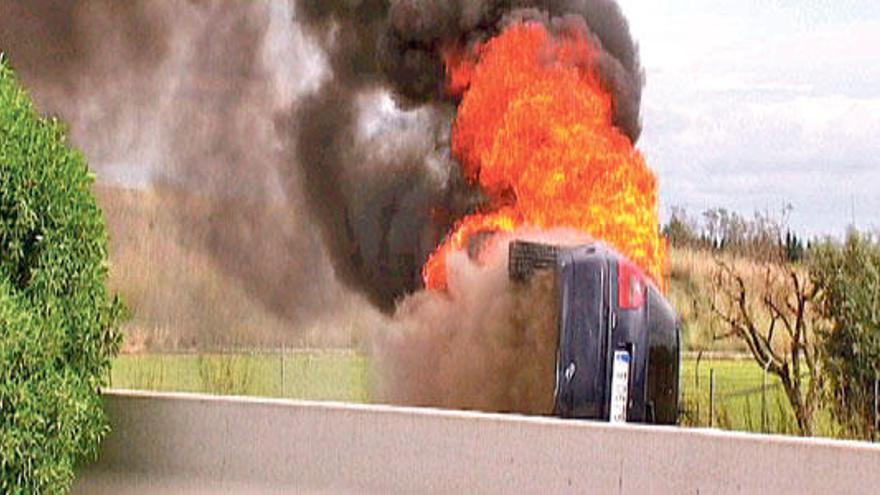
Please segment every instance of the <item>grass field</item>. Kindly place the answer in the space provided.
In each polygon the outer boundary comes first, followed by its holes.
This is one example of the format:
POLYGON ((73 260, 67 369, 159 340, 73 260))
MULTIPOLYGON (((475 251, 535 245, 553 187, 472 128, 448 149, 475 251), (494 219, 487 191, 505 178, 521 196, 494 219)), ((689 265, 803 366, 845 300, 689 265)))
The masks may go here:
POLYGON ((682 400, 684 412, 681 423, 692 426, 716 426, 724 429, 759 432, 794 433, 796 423, 778 379, 772 375, 766 376, 766 387, 763 394, 764 381, 763 370, 752 361, 747 359, 725 360, 701 360, 698 368, 695 360, 687 359, 682 364, 682 400), (710 417, 711 404, 710 391, 713 372, 714 376, 714 418, 710 417), (762 424, 762 407, 765 412, 762 424))
POLYGON ((205 393, 314 400, 369 402, 370 376, 366 357, 353 353, 330 351, 315 352, 294 352, 267 354, 227 354, 200 355, 178 354, 154 355, 122 355, 115 360, 112 371, 111 386, 116 388, 144 390, 205 393))
MULTIPOLYGON (((268 353, 211 355, 168 354, 124 355, 117 358, 112 370, 112 386, 118 388, 256 396, 311 400, 325 400, 363 403, 370 402, 371 376, 368 358, 358 353, 341 351, 291 351, 284 353, 268 353)), ((762 371, 752 360, 702 360, 698 368, 695 360, 685 359, 682 368, 682 424, 688 426, 711 426, 725 429, 762 432, 762 371), (710 374, 715 374, 714 418, 710 418, 710 374)), ((766 409, 763 432, 795 434, 795 422, 778 380, 768 375, 766 393, 763 403, 766 409)), ((820 417, 818 433, 832 437, 835 431, 827 418, 820 417)))

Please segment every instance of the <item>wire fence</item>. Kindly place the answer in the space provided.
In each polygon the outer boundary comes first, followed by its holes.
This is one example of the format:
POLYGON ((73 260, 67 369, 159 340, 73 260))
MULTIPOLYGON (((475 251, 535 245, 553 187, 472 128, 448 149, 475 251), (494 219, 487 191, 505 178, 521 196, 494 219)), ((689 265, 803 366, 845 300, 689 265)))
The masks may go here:
POLYGON ((751 361, 738 360, 704 362, 694 361, 685 363, 682 375, 682 424, 695 427, 706 427, 755 432, 793 434, 797 431, 796 419, 790 407, 780 380, 776 377, 764 372, 751 361))
MULTIPOLYGON (((795 435, 800 433, 796 416, 781 381, 777 376, 762 369, 750 359, 722 360, 685 360, 681 377, 681 424, 685 426, 714 428, 762 433, 795 435)), ((832 417, 829 406, 820 399, 817 410, 814 414, 814 434, 831 437, 862 438, 880 442, 880 376, 871 383, 871 390, 867 391, 872 407, 870 432, 866 435, 855 435, 844 430, 832 417)), ((803 376, 803 382, 807 381, 809 377, 803 376)))
POLYGON ((348 349, 278 348, 224 348, 187 352, 180 351, 157 354, 124 355, 116 358, 107 382, 111 387, 127 389, 270 397, 307 400, 324 400, 354 402, 369 402, 372 376, 367 358, 359 352, 348 349))
MULTIPOLYGON (((273 397, 308 400, 325 400, 370 403, 374 380, 368 357, 359 351, 345 348, 331 349, 273 347, 237 348, 233 347, 194 351, 181 351, 150 354, 120 356, 115 362, 108 380, 110 387, 147 390, 273 397)), ((683 426, 715 428, 763 433, 795 434, 799 432, 796 419, 781 382, 776 376, 763 370, 750 359, 712 358, 695 359, 687 357, 682 361, 681 382, 680 422, 683 426)), ((875 381, 873 388, 873 438, 877 440, 880 423, 880 381, 875 381)), ((826 410, 818 418, 819 434, 839 436, 826 410)))

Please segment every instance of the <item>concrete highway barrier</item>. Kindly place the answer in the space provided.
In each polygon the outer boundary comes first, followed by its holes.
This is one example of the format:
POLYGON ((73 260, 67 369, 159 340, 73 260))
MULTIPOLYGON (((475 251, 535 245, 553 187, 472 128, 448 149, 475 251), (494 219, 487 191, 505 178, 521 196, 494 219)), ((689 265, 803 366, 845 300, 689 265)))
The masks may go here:
POLYGON ((105 442, 98 462, 81 470, 73 493, 352 493, 868 493, 880 488, 880 447, 867 443, 752 435, 714 431, 596 423, 503 415, 380 406, 120 391, 106 392, 105 402, 113 430, 105 442))

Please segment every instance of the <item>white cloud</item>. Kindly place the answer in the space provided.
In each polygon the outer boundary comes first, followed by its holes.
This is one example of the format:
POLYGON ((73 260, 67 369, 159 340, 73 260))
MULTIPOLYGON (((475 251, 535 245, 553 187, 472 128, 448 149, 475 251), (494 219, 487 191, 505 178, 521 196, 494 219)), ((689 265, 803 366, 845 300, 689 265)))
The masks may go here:
MULTIPOLYGON (((796 11, 788 3, 766 0, 764 8, 752 1, 695 3, 682 0, 647 2, 623 0, 623 8, 641 45, 648 82, 643 100, 644 131, 640 146, 660 177, 663 205, 683 205, 695 211, 720 204, 747 213, 756 209, 776 211, 785 200, 795 205, 794 224, 810 233, 841 232, 849 219, 853 201, 864 226, 880 224, 880 145, 880 61, 875 47, 880 45, 880 17, 875 6, 869 16, 838 10, 826 2, 799 3, 796 11)), ((858 0, 847 0, 838 4, 854 7, 858 0)))

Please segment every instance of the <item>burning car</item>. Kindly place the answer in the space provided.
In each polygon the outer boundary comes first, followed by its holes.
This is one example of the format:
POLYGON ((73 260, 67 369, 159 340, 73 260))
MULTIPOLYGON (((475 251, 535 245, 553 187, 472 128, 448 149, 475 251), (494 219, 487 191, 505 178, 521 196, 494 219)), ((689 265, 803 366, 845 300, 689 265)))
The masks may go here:
POLYGON ((513 281, 525 282, 542 269, 555 271, 559 294, 558 317, 559 339, 556 368, 555 413, 558 417, 658 424, 676 424, 678 415, 680 350, 679 326, 674 310, 646 275, 629 260, 603 244, 596 243, 574 247, 563 247, 515 240, 509 244, 509 275, 513 281))

